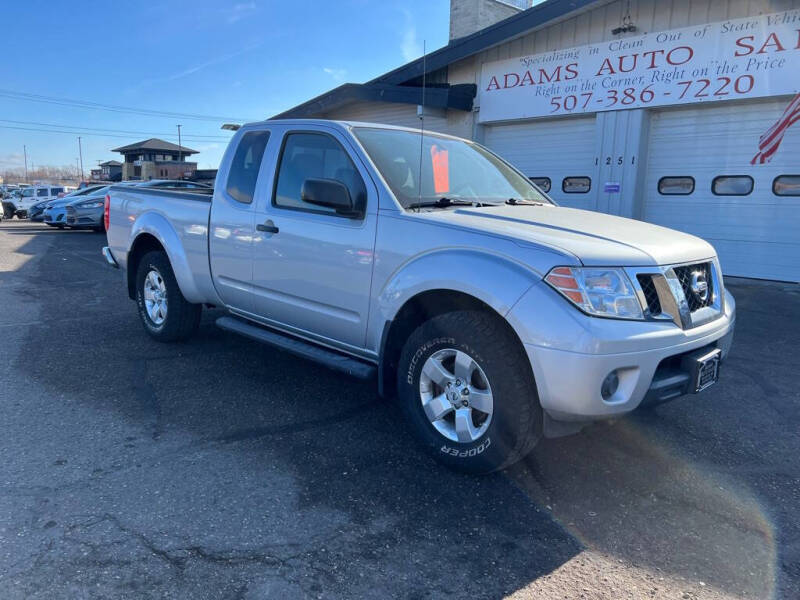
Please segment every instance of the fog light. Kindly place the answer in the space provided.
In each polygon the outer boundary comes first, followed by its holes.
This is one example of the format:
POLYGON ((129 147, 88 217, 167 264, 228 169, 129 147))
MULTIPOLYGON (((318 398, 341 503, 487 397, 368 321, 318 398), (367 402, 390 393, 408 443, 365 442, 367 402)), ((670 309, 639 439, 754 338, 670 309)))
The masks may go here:
POLYGON ((607 376, 602 383, 601 388, 601 395, 604 400, 609 400, 617 391, 619 384, 619 378, 616 371, 611 371, 607 376))

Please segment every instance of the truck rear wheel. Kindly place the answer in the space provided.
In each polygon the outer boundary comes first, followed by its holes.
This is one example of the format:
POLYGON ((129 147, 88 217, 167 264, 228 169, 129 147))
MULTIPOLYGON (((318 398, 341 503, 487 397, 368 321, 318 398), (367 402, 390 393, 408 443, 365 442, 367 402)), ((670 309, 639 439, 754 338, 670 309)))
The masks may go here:
POLYGON ((189 303, 182 294, 166 253, 162 251, 151 251, 144 255, 138 265, 136 279, 136 301, 140 317, 147 333, 159 341, 169 342, 187 339, 198 329, 203 305, 189 303))
POLYGON ((415 435, 436 459, 457 470, 472 473, 486 473, 507 467, 524 457, 536 444, 542 436, 542 413, 529 362, 519 342, 497 317, 480 311, 456 311, 437 316, 424 323, 411 334, 402 351, 398 371, 398 397, 406 419, 415 435))

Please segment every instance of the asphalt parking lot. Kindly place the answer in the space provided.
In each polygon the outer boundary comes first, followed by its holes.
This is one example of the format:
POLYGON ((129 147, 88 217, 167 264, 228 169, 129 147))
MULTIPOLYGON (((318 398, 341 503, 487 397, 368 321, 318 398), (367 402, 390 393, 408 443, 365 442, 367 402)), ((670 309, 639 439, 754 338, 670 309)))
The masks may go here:
POLYGON ((206 311, 199 336, 184 344, 160 345, 145 335, 117 272, 106 267, 99 253, 105 237, 89 232, 55 230, 16 219, 0 226, 0 598, 501 598, 800 598, 800 396, 797 386, 800 294, 798 286, 740 281, 728 284, 738 300, 737 335, 719 384, 707 391, 613 423, 596 424, 578 435, 543 442, 530 457, 507 472, 476 478, 448 472, 416 449, 394 406, 377 398, 372 387, 214 328, 217 311, 206 311))

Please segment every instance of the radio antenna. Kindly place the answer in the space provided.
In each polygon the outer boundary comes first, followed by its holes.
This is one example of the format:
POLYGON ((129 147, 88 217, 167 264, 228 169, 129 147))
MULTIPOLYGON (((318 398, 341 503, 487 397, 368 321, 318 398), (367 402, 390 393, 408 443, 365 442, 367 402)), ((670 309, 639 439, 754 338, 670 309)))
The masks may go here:
POLYGON ((419 108, 420 128, 420 150, 419 161, 418 184, 418 206, 417 211, 420 212, 421 208, 421 197, 423 157, 424 120, 425 106, 426 70, 426 40, 423 40, 423 52, 422 63, 423 67, 422 82, 422 103, 419 108))

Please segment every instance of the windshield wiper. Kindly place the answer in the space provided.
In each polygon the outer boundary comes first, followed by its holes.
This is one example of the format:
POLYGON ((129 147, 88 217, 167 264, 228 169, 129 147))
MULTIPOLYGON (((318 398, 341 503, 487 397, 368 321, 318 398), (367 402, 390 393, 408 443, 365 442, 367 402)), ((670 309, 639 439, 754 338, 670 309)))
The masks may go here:
POLYGON ((505 204, 510 205, 524 205, 541 206, 545 206, 545 203, 529 200, 524 200, 516 198, 508 198, 505 202, 505 204))
POLYGON ((440 197, 435 200, 427 201, 422 201, 409 204, 406 208, 411 209, 422 208, 426 207, 443 208, 451 206, 480 206, 481 203, 454 198, 444 197, 440 197))

